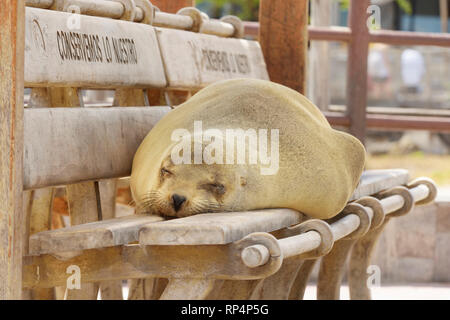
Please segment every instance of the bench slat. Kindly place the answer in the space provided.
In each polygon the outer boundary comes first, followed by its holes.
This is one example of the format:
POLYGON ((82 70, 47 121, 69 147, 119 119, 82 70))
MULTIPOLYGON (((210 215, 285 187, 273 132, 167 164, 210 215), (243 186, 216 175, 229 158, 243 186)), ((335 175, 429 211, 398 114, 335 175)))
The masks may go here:
POLYGON ((69 184, 83 181, 122 177, 130 175, 131 171, 132 160, 138 147, 147 134, 160 119, 171 110, 167 107, 130 107, 128 108, 77 108, 25 109, 24 116, 24 189, 30 189, 69 184))
POLYGON ((139 243, 145 245, 193 245, 216 244, 225 244, 239 240, 251 233, 256 232, 269 232, 281 229, 301 222, 303 215, 294 210, 286 209, 267 209, 244 212, 222 213, 216 213, 196 215, 183 218, 170 220, 159 223, 161 226, 150 224, 142 228, 139 234, 139 243))
POLYGON ((409 180, 409 171, 402 169, 387 169, 385 170, 368 170, 364 171, 361 177, 360 182, 358 186, 354 192, 350 200, 351 201, 358 199, 365 196, 373 195, 379 192, 396 186, 403 185, 407 184, 409 180))
POLYGON ((37 233, 31 236, 29 241, 31 255, 48 254, 62 252, 83 250, 88 249, 108 247, 127 244, 138 240, 138 232, 141 227, 149 223, 155 223, 163 220, 160 216, 137 215, 123 217, 95 222, 54 230, 37 233))
POLYGON ((160 88, 166 86, 166 79, 155 31, 152 26, 111 19, 53 11, 26 7, 25 87, 45 86, 100 88, 135 87, 155 87, 160 88))
POLYGON ((141 244, 226 244, 240 239, 253 232, 271 232, 301 222, 303 215, 293 210, 287 209, 269 209, 246 212, 204 214, 184 218, 164 221, 160 216, 138 215, 129 216, 74 226, 55 230, 36 233, 30 237, 30 254, 35 255, 74 251, 107 247, 126 244, 139 240, 141 244), (152 228, 156 224, 164 224, 163 228, 152 228))
POLYGON ((217 81, 236 78, 254 78, 258 79, 269 80, 267 70, 262 51, 258 42, 248 40, 229 38, 221 38, 216 36, 172 29, 155 28, 160 45, 161 51, 165 66, 168 84, 169 88, 182 89, 198 89, 217 81))

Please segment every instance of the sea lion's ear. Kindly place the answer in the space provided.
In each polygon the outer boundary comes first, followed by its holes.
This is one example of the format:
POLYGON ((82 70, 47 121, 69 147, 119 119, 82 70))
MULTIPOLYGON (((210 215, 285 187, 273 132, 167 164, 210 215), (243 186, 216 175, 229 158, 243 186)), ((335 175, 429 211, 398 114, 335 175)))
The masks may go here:
POLYGON ((247 181, 245 177, 240 177, 240 184, 241 186, 245 186, 247 183, 247 181))

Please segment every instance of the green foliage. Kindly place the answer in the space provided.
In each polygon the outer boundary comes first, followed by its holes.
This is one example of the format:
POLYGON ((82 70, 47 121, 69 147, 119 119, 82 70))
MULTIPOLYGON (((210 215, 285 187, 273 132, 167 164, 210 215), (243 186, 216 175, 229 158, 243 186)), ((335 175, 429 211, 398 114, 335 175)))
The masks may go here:
MULTIPOLYGON (((410 0, 395 0, 397 4, 403 11, 409 15, 412 14, 412 6, 410 0)), ((340 2, 341 10, 348 10, 350 4, 350 0, 335 0, 340 2)))
POLYGON ((197 0, 195 4, 199 7, 209 7, 209 11, 208 14, 212 17, 217 18, 226 14, 231 14, 237 16, 243 20, 250 21, 257 21, 258 19, 259 0, 197 0))
POLYGON ((412 13, 412 6, 410 0, 396 0, 397 3, 400 8, 409 15, 413 14, 412 13))
MULTIPOLYGON (((225 14, 232 14, 237 16, 244 20, 249 21, 258 21, 258 14, 259 4, 260 0, 197 0, 196 5, 202 8, 208 8, 208 14, 212 17, 217 18, 222 16, 225 14)), ((412 14, 412 6, 410 0, 395 0, 398 5, 404 12, 408 14, 412 14)), ((339 1, 341 10, 348 10, 350 4, 350 0, 333 0, 335 1, 339 1)))
POLYGON ((340 3, 341 10, 348 10, 348 9, 350 5, 350 0, 335 0, 337 1, 341 2, 340 3))

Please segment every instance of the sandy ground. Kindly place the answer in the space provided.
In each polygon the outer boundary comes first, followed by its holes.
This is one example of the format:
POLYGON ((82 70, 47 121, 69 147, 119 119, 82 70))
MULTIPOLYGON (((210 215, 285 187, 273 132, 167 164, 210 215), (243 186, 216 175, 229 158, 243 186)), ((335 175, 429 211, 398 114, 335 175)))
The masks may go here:
MULTIPOLYGON (((450 300, 450 283, 444 284, 431 283, 433 284, 422 284, 400 285, 373 287, 372 290, 372 300, 450 300)), ((305 292, 305 300, 316 300, 316 286, 309 285, 305 292)), ((349 300, 349 291, 347 286, 343 286, 341 289, 341 300, 349 300)))
MULTIPOLYGON (((372 300, 450 300, 450 283, 444 284, 432 283, 430 284, 397 285, 388 286, 374 287, 372 289, 372 300)), ((316 285, 308 285, 305 292, 304 300, 316 300, 316 285)), ((341 300, 349 300, 349 293, 348 286, 342 286, 341 291, 341 300)), ((126 299, 128 295, 128 288, 124 286, 123 291, 124 298, 126 299)))
POLYGON ((436 200, 437 201, 445 201, 450 202, 450 185, 445 185, 447 186, 439 186, 438 189, 438 194, 436 200))

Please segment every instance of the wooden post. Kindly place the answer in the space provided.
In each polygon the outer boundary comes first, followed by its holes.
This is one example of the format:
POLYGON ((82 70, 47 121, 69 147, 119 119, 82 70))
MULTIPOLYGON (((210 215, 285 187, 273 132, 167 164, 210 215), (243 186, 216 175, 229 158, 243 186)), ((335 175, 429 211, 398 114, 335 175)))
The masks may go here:
POLYGON ((24 28, 25 12, 23 0, 3 0, 0 6, 0 134, 0 299, 21 299, 22 291, 22 256, 24 248, 25 216, 22 209, 23 205, 23 179, 22 175, 23 157, 23 106, 24 72, 24 28))
POLYGON ((273 81, 289 87, 303 94, 306 92, 306 61, 308 41, 307 25, 308 23, 308 0, 287 0, 283 1, 271 0, 261 0, 260 5, 259 18, 260 24, 259 39, 265 59, 270 79, 273 81))
POLYGON ((441 32, 443 33, 447 33, 448 31, 448 0, 440 0, 440 6, 439 4, 440 9, 441 27, 441 32))
POLYGON ((369 36, 369 31, 366 23, 368 15, 366 11, 371 1, 367 0, 352 0, 350 7, 348 24, 352 31, 348 51, 347 82, 347 100, 348 98, 347 113, 350 118, 350 133, 364 143, 366 131, 366 116, 367 94, 367 67, 369 36))
MULTIPOLYGON (((98 190, 98 182, 85 182, 67 186, 67 196, 69 204, 69 208, 71 225, 78 225, 98 221, 101 214, 99 211, 99 199, 97 198, 98 190)), ((66 300, 96 300, 97 298, 99 286, 98 283, 83 283, 80 289, 75 289, 71 290, 67 287, 66 292, 66 300)))
POLYGON ((159 8, 161 11, 169 13, 175 13, 182 8, 187 7, 194 7, 195 5, 195 0, 151 0, 152 4, 159 8))

